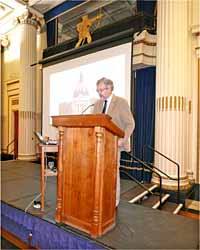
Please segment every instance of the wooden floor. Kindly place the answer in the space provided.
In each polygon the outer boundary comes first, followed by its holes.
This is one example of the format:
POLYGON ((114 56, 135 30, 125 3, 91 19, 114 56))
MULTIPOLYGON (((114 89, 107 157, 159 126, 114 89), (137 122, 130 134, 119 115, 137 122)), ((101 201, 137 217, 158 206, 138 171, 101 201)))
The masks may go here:
MULTIPOLYGON (((103 244, 109 248, 107 249, 198 249, 199 239, 199 220, 178 215, 174 215, 169 213, 134 204, 131 204, 121 199, 117 212, 116 226, 109 232, 103 236, 96 239, 96 242, 103 244)), ((6 162, 2 162, 1 174, 2 194, 2 200, 12 206, 25 210, 36 197, 39 201, 40 193, 40 165, 38 164, 20 161, 8 161, 6 162)), ((30 206, 27 212, 32 213, 41 218, 55 224, 56 196, 56 177, 48 177, 46 181, 45 198, 45 213, 41 215, 38 210, 30 206)), ((124 192, 132 187, 133 183, 129 181, 121 181, 121 191, 124 192)), ((73 231, 85 237, 86 235, 75 230, 67 225, 62 225, 62 229, 73 231)))

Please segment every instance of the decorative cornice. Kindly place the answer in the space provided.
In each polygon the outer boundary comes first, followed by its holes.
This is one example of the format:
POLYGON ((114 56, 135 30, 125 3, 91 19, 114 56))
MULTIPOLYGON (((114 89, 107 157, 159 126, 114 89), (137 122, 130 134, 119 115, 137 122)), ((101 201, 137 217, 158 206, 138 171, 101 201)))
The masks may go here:
POLYGON ((156 64, 156 35, 154 35, 150 34, 147 30, 143 30, 142 32, 138 32, 134 34, 133 47, 133 68, 134 70, 138 68, 150 66, 155 66, 156 64))
POLYGON ((156 46, 156 42, 150 42, 145 40, 145 38, 137 41, 134 41, 134 45, 142 43, 140 44, 144 44, 148 46, 156 46))
POLYGON ((134 45, 141 43, 149 46, 156 46, 156 36, 155 34, 151 34, 146 30, 141 31, 143 32, 138 32, 134 34, 134 45))
POLYGON ((134 54, 134 57, 143 56, 151 58, 156 58, 156 56, 155 55, 151 55, 144 53, 137 53, 139 54, 134 54))

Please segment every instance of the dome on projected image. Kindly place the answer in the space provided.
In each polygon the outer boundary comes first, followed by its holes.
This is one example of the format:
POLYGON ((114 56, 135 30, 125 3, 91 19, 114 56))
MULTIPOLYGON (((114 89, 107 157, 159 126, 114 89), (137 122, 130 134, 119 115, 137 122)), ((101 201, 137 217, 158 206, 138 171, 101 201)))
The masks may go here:
POLYGON ((84 85, 83 75, 84 74, 80 73, 80 78, 74 91, 73 96, 75 98, 80 97, 78 98, 83 97, 89 97, 89 92, 85 84, 84 85))

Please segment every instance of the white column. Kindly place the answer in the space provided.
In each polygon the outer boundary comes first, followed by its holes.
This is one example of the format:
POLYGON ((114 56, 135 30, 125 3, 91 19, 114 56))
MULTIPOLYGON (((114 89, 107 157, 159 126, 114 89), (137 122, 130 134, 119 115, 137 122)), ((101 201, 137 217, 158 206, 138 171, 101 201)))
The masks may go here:
MULTIPOLYGON (((36 67, 36 131, 41 131, 42 129, 42 65, 38 64, 36 67)), ((47 47, 46 36, 46 32, 39 30, 37 36, 37 62, 39 62, 42 58, 42 54, 43 50, 47 47)), ((39 147, 36 146, 36 152, 37 158, 40 157, 39 147)), ((42 27, 44 24, 44 19, 40 20, 43 24, 42 27)), ((37 145, 37 142, 36 143, 37 145)))
POLYGON ((192 147, 191 158, 191 171, 193 171, 195 176, 195 181, 200 184, 200 1, 198 0, 193 0, 192 3, 192 9, 191 20, 192 18, 191 30, 193 41, 192 39, 193 44, 192 48, 193 56, 194 68, 195 78, 193 84, 193 96, 194 104, 196 105, 193 105, 197 112, 192 115, 191 127, 193 128, 193 133, 191 133, 191 140, 193 144, 198 146, 196 148, 192 147))
MULTIPOLYGON (((41 131, 42 128, 41 128, 42 106, 42 65, 38 64, 37 66, 36 64, 36 129, 37 131, 41 131)), ((41 29, 37 34, 37 62, 39 62, 42 58, 42 54, 43 50, 47 47, 46 36, 46 32, 41 32, 41 29)))
POLYGON ((35 129, 36 103, 36 67, 30 65, 35 64, 37 59, 36 48, 36 41, 37 27, 38 23, 35 17, 28 11, 18 18, 19 24, 21 28, 21 33, 20 56, 20 85, 19 108, 19 146, 18 159, 25 160, 32 160, 36 158, 35 147, 35 140, 34 133, 35 129))
MULTIPOLYGON (((185 0, 181 1, 177 0, 171 1, 158 1, 157 4, 157 59, 156 92, 156 115, 155 138, 155 148, 163 154, 177 162, 180 166, 180 176, 181 180, 180 185, 181 189, 187 189, 189 186, 189 180, 187 175, 189 151, 188 148, 188 132, 189 118, 192 108, 190 80, 191 74, 190 57, 188 52, 189 40, 188 35, 189 37, 189 1, 185 0)), ((174 164, 171 163, 164 158, 155 154, 155 165, 172 177, 177 178, 177 169, 174 164)), ((164 187, 171 189, 177 189, 177 181, 170 181, 164 177, 164 187)), ((158 182, 157 178, 153 176, 153 182, 158 182)))

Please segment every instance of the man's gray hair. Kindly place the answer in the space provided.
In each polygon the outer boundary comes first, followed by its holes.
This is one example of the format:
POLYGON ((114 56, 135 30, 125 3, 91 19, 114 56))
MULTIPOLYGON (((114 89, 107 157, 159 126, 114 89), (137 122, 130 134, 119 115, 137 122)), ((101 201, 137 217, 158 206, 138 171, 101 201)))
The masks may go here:
POLYGON ((107 78, 103 77, 104 78, 99 79, 96 84, 97 86, 101 83, 103 83, 107 86, 111 87, 111 91, 112 89, 113 91, 114 87, 113 81, 107 78))

